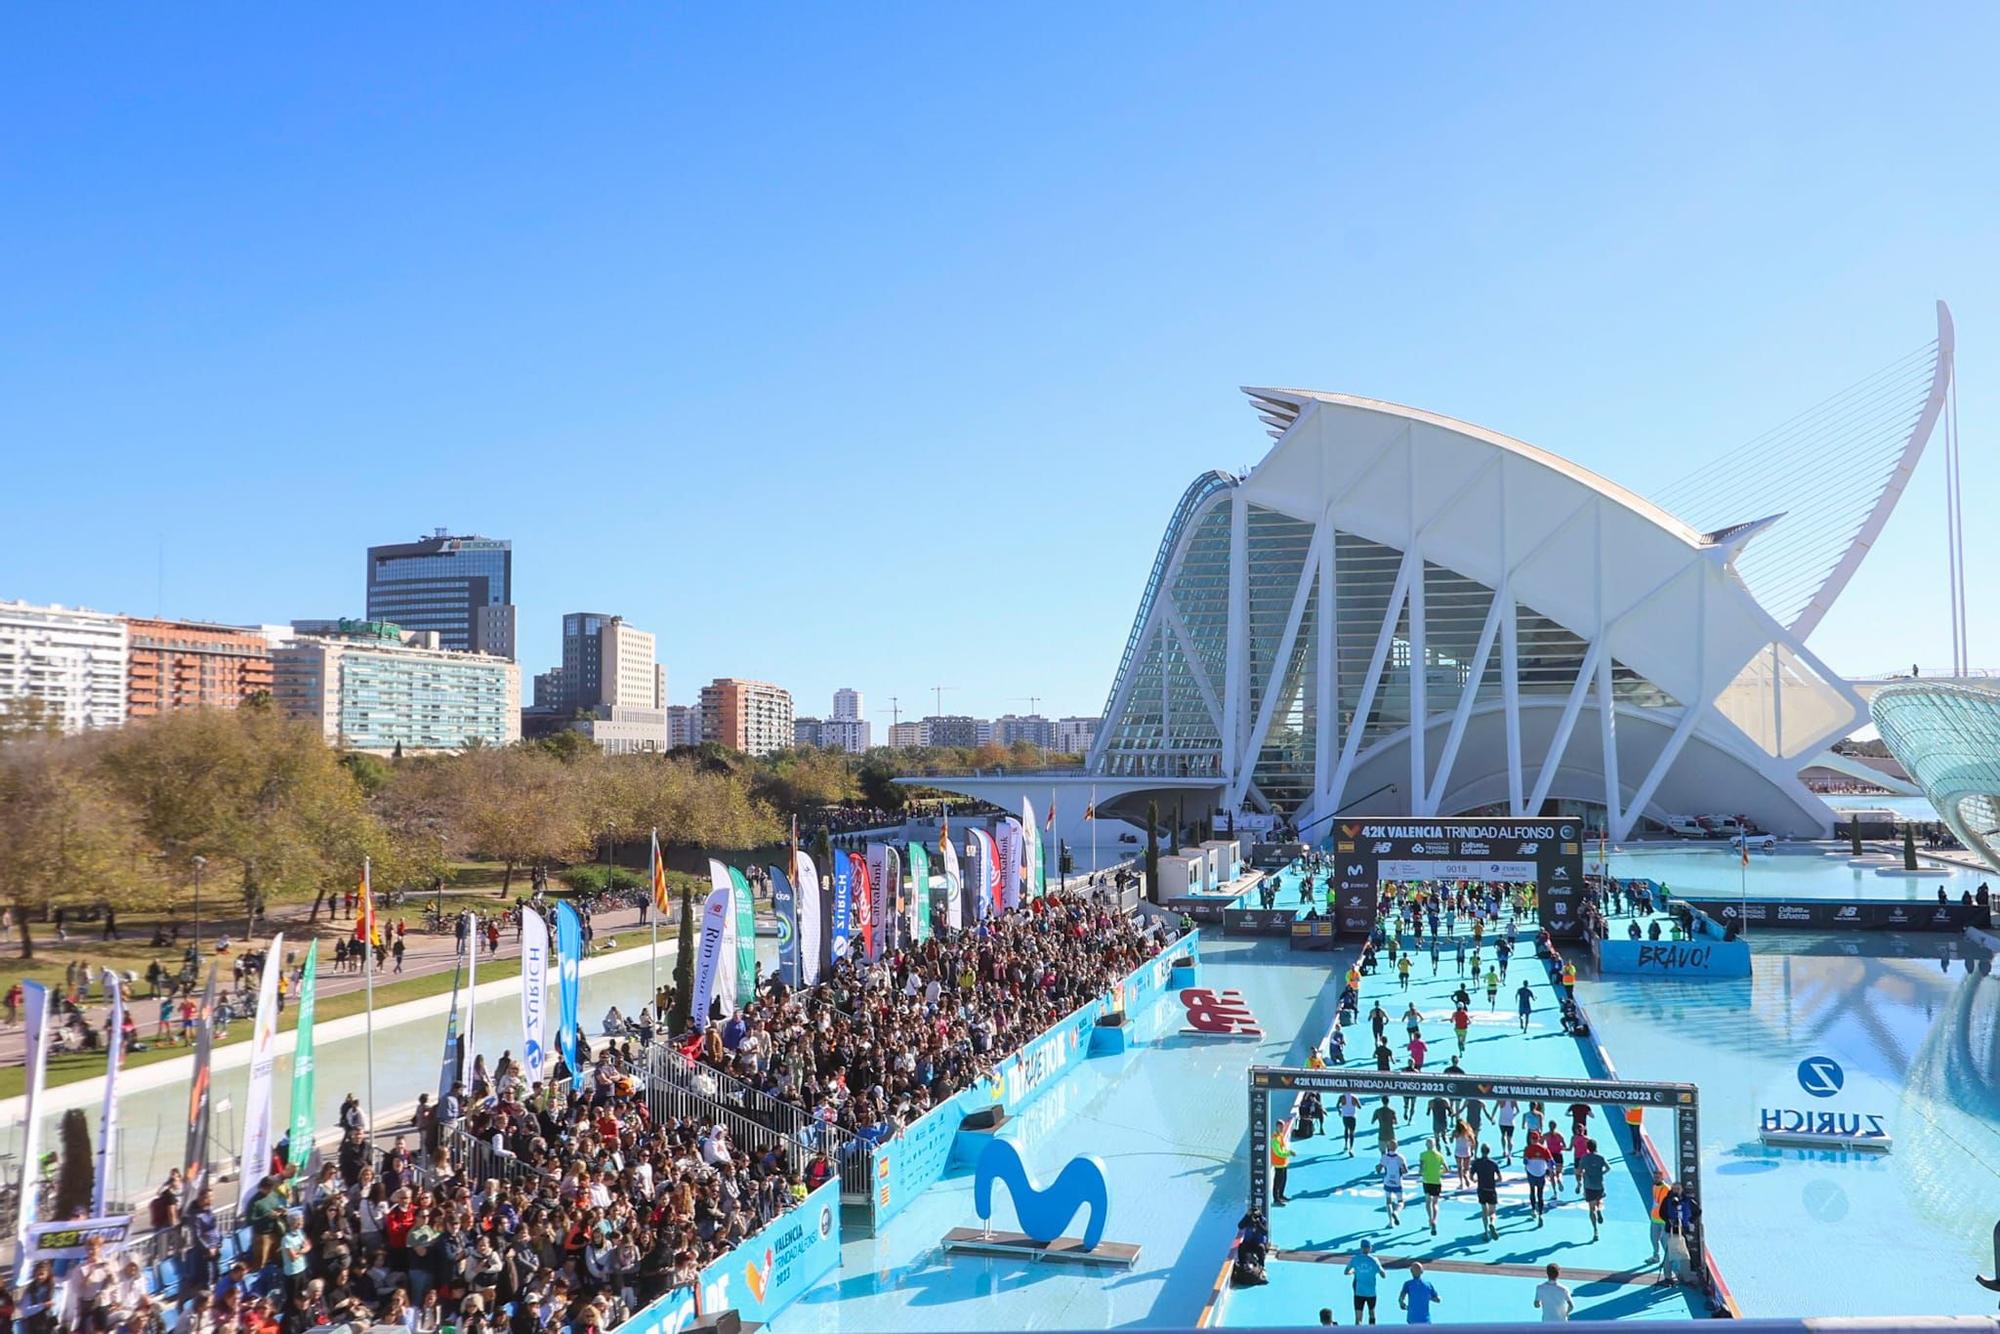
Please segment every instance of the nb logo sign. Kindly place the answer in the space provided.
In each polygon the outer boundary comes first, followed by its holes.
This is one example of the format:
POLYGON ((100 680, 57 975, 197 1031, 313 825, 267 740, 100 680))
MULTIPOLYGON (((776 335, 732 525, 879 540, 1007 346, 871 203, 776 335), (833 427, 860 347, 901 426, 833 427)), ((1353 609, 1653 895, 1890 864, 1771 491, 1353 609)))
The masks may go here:
POLYGON ((1373 851, 1378 855, 1387 854, 1393 852, 1394 848, 1393 842, 1385 841, 1380 841, 1375 843, 1373 851))
POLYGON ((1812 1057, 1804 1060, 1799 1064, 1797 1072, 1800 1085, 1807 1094, 1819 1098, 1830 1098, 1839 1093, 1844 1086, 1844 1071, 1836 1061, 1825 1057, 1812 1057))
POLYGON ((1204 987, 1182 990, 1178 996, 1186 1010, 1189 1032, 1229 1036, 1261 1037, 1262 1033, 1253 1014, 1239 992, 1233 989, 1217 993, 1204 987))

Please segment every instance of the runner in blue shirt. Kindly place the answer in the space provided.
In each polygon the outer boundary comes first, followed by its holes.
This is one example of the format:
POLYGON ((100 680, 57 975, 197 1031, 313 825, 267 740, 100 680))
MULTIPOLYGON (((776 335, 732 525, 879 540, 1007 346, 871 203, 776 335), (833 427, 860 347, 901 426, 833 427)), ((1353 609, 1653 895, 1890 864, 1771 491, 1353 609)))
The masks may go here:
POLYGON ((1375 1316, 1378 1281, 1385 1271, 1381 1263, 1372 1253, 1372 1241, 1362 1240, 1359 1252, 1352 1255, 1344 1270, 1353 1276, 1354 1323, 1361 1323, 1365 1309, 1368 1324, 1376 1323, 1375 1316))
POLYGON ((1419 1261, 1412 1261, 1411 1276, 1402 1286, 1399 1297, 1399 1305, 1408 1312, 1408 1324, 1431 1324, 1430 1306, 1442 1300, 1434 1286, 1423 1277, 1423 1264, 1419 1261))

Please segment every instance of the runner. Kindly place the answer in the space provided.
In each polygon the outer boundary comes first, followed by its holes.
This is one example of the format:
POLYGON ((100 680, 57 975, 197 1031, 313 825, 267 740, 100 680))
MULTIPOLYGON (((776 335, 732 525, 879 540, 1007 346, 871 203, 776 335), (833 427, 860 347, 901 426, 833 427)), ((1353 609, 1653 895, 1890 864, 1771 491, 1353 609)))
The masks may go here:
POLYGON ((1530 1206, 1538 1228, 1544 1225, 1544 1214, 1546 1207, 1546 1181, 1550 1165, 1548 1152, 1539 1133, 1530 1130, 1522 1156, 1530 1193, 1530 1206))
POLYGON ((1448 1140, 1452 1132, 1453 1122, 1453 1107, 1450 1099, 1440 1094, 1433 1097, 1425 1106, 1431 1117, 1434 1136, 1442 1143, 1448 1140))
POLYGON ((1381 1099, 1380 1105, 1371 1117, 1377 1128, 1379 1149, 1385 1152, 1394 1149, 1396 1142, 1397 1117, 1388 1097, 1384 1095, 1381 1099))
POLYGON ((1337 1105, 1343 1123, 1344 1135, 1344 1149, 1350 1157, 1354 1152, 1357 1119, 1360 1105, 1357 1097, 1350 1091, 1342 1094, 1337 1105))
POLYGON ((1561 1190, 1564 1167, 1564 1154, 1568 1146, 1557 1127, 1551 1126, 1543 1133, 1543 1143, 1550 1156, 1550 1167, 1549 1182, 1554 1200, 1559 1203, 1562 1197, 1561 1190))
POLYGON ((1443 1184, 1445 1159, 1439 1148, 1440 1138, 1432 1137, 1426 1141, 1425 1149, 1420 1153, 1418 1166, 1424 1191, 1426 1212, 1431 1233, 1436 1236, 1438 1230, 1438 1213, 1443 1184))
POLYGON ((1520 1111, 1518 1102, 1511 1098, 1503 1098, 1498 1102, 1495 1115, 1499 1126, 1503 1149, 1504 1160, 1511 1165, 1514 1155, 1513 1147, 1516 1127, 1520 1111))
POLYGON ((1392 1141, 1379 1158, 1376 1170, 1382 1175, 1386 1206, 1391 1226, 1398 1226, 1403 1205, 1403 1178, 1407 1169, 1407 1163, 1392 1141))
POLYGON ((1453 935, 1455 962, 1457 975, 1463 977, 1465 973, 1466 961, 1466 952, 1464 938, 1453 935))
POLYGON ((1525 1034, 1529 1031, 1531 1016, 1533 1009, 1533 992, 1530 983, 1524 980, 1517 992, 1517 1001, 1518 1015, 1521 1032, 1525 1034))
POLYGON ((1463 1119, 1456 1123, 1452 1141, 1457 1174, 1457 1188, 1466 1190, 1472 1186, 1471 1169, 1474 1141, 1473 1132, 1463 1119))
POLYGON ((1441 1301, 1441 1297, 1434 1286, 1423 1277, 1424 1266, 1421 1261, 1413 1261, 1410 1270, 1411 1277, 1403 1283, 1399 1296, 1399 1305, 1408 1312, 1408 1324, 1431 1324, 1430 1305, 1441 1301))
POLYGON ((1579 1141, 1581 1148, 1576 1157, 1576 1166, 1583 1197, 1587 1205, 1593 1232, 1593 1241, 1598 1240, 1603 1219, 1604 1182, 1608 1167, 1606 1159, 1599 1153, 1593 1140, 1587 1138, 1579 1141))
POLYGON ((1413 1001, 1405 1009, 1403 1016, 1408 1038, 1414 1039, 1419 1036, 1423 1016, 1413 1001))
POLYGON ((1576 1183, 1580 1191, 1582 1182, 1580 1156, 1580 1147, 1588 1136, 1590 1108, 1586 1103, 1574 1102, 1566 1110, 1573 1126, 1569 1137, 1573 1153, 1577 1154, 1576 1183))
POLYGON ((1489 1000, 1489 1010, 1497 1009, 1497 997, 1500 986, 1500 980, 1497 970, 1489 968, 1485 975, 1485 987, 1489 1000))
POLYGON ((1368 1324, 1376 1324, 1377 1284, 1385 1271, 1380 1261, 1375 1258, 1371 1241, 1364 1239, 1345 1267, 1345 1272, 1353 1276, 1354 1323, 1361 1324, 1365 1309, 1368 1324))
POLYGON ((1499 1233, 1497 1222, 1498 1190, 1501 1178, 1500 1167, 1492 1158, 1489 1146, 1483 1143, 1479 1147, 1479 1155, 1472 1163, 1471 1170, 1475 1185, 1476 1199, 1480 1210, 1484 1239, 1497 1240, 1499 1233))
POLYGON ((1397 959, 1397 969, 1401 991, 1405 992, 1409 990, 1412 967, 1410 954, 1406 952, 1397 959))
POLYGON ((1469 1011, 1461 1004, 1452 1012, 1451 1021, 1457 1045, 1457 1053, 1462 1056, 1465 1051, 1469 1035, 1470 1019, 1469 1011))
POLYGON ((1414 1035, 1409 1040, 1407 1046, 1412 1070, 1421 1072, 1428 1049, 1428 1045, 1420 1035, 1414 1035))

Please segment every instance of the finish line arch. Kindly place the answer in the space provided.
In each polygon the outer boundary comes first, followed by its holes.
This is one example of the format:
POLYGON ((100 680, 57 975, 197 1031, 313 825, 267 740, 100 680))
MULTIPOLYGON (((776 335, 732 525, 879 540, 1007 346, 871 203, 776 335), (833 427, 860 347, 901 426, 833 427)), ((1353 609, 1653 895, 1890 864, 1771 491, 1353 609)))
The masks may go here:
POLYGON ((1252 1066, 1248 1072, 1250 1151, 1248 1205, 1270 1217, 1270 1149, 1272 1098, 1308 1092, 1361 1097, 1447 1097, 1456 1102, 1513 1099, 1520 1102, 1576 1103, 1609 1108, 1653 1108, 1675 1113, 1674 1168, 1677 1180, 1696 1205, 1696 1222, 1687 1237, 1691 1272, 1707 1283, 1701 1201, 1698 1089, 1694 1084, 1582 1078, 1437 1074, 1353 1069, 1252 1066))

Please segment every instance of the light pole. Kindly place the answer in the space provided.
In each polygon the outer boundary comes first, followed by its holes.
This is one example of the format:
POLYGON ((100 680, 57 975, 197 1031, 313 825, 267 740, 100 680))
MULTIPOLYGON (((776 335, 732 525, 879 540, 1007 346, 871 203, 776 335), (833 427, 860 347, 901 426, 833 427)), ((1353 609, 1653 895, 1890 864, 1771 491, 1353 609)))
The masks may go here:
POLYGON ((201 911, 200 900, 202 872, 206 864, 206 857, 196 854, 191 860, 194 874, 194 916, 193 935, 196 954, 199 958, 201 943, 201 911))

